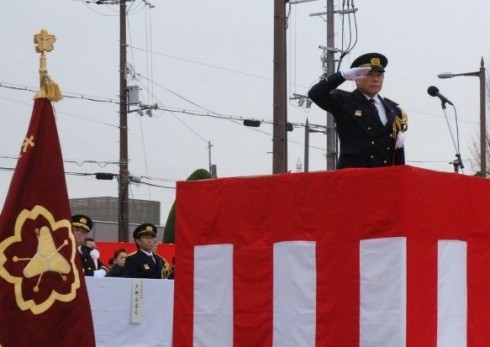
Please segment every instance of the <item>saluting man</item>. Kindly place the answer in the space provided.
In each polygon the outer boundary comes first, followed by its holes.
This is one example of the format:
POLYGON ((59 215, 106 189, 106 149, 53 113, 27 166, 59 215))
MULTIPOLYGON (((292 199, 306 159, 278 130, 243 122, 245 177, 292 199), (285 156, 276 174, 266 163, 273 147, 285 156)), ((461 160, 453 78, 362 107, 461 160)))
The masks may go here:
POLYGON ((337 72, 323 79, 311 88, 308 95, 312 101, 322 109, 331 113, 335 120, 340 143, 339 168, 368 167, 379 167, 405 164, 404 144, 405 132, 407 128, 407 115, 396 103, 379 95, 383 85, 385 68, 388 62, 387 58, 383 55, 378 53, 368 53, 356 58, 348 70, 337 72), (355 81, 357 88, 351 92, 344 91, 337 89, 345 80, 355 81))
POLYGON ((73 231, 77 245, 77 249, 81 259, 83 272, 84 276, 104 277, 107 275, 108 269, 100 260, 98 250, 89 247, 85 245, 86 238, 87 234, 91 231, 93 224, 92 220, 88 216, 80 214, 72 215, 72 225, 73 231))
POLYGON ((162 279, 162 270, 164 266, 164 262, 162 258, 153 254, 153 249, 156 242, 156 236, 157 230, 156 226, 150 223, 144 223, 135 228, 133 235, 138 250, 127 257, 125 263, 123 272, 125 277, 134 278, 162 279))

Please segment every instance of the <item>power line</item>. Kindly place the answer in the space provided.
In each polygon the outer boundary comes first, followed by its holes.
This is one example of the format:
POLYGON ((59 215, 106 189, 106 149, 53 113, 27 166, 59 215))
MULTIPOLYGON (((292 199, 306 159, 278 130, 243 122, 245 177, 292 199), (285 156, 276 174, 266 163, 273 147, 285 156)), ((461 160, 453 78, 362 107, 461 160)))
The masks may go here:
MULTIPOLYGON (((158 109, 165 111, 192 115, 207 116, 213 118, 228 120, 242 121, 245 119, 250 119, 257 120, 256 118, 250 117, 225 115, 221 115, 213 111, 211 111, 214 115, 202 113, 197 113, 197 111, 181 109, 182 110, 177 109, 158 107, 158 109)), ((109 98, 100 97, 74 93, 67 93, 63 93, 64 98, 78 99, 96 102, 105 103, 119 104, 119 101, 109 98)), ((39 88, 18 85, 6 82, 0 82, 0 88, 10 89, 24 91, 37 92, 39 88)), ((160 85, 159 83, 153 82, 154 84, 167 91, 200 108, 207 109, 193 102, 173 91, 160 85)), ((437 118, 444 119, 441 115, 408 108, 404 107, 405 110, 415 113, 426 115, 437 118)), ((59 113, 93 122, 115 127, 119 127, 118 126, 111 124, 93 120, 79 116, 62 112, 59 113)), ((0 98, 14 102, 30 105, 33 104, 1 96, 0 98)), ((471 124, 476 124, 479 122, 464 120, 458 120, 459 122, 471 124)), ((304 127, 305 123, 292 123, 293 126, 304 127)), ((273 124, 273 121, 263 120, 259 120, 266 124, 273 124)), ((309 124, 310 127, 326 127, 321 125, 309 124)), ((145 79, 147 78, 138 73, 138 77, 145 79)))
MULTIPOLYGON (((152 82, 157 86, 193 105, 203 109, 209 113, 201 113, 197 111, 193 111, 182 109, 174 109, 166 107, 157 107, 157 109, 170 112, 182 113, 197 116, 204 116, 219 119, 237 121, 243 122, 245 120, 257 120, 261 122, 261 123, 274 125, 275 123, 273 121, 264 119, 260 120, 255 118, 239 116, 227 115, 222 114, 211 110, 196 103, 181 95, 176 92, 165 87, 156 82, 152 82)), ((292 125, 298 127, 304 127, 307 125, 304 123, 296 123, 288 122, 292 125)), ((309 124, 310 127, 317 128, 325 128, 325 126, 317 124, 309 124)), ((146 80, 148 78, 137 73, 137 76, 146 80)))
MULTIPOLYGON (((97 175, 100 175, 100 173, 91 173, 75 172, 65 171, 65 175, 70 176, 77 176, 82 177, 93 176, 95 179, 97 175)), ((153 187, 168 189, 176 189, 175 187, 160 185, 139 180, 136 182, 132 182, 136 184, 141 184, 153 187)), ((15 170, 15 168, 11 167, 0 167, 0 171, 6 171, 11 172, 15 170)), ((171 182, 173 181, 169 179, 160 179, 145 177, 145 179, 150 180, 154 180, 167 181, 171 182)), ((115 174, 107 174, 105 175, 113 177, 109 179, 111 179, 115 177, 119 177, 115 174)), ((175 182, 178 180, 174 180, 173 182, 175 182)))
MULTIPOLYGON (((85 164, 95 164, 99 166, 100 167, 105 167, 109 165, 119 165, 119 162, 115 161, 106 161, 86 160, 81 160, 83 161, 77 160, 63 160, 64 163, 71 164, 75 164, 79 166, 83 166, 85 164)), ((2 159, 7 159, 18 160, 19 158, 18 156, 10 155, 0 155, 1 160, 2 159)))
MULTIPOLYGON (((119 101, 114 99, 95 96, 90 96, 78 93, 63 92, 63 97, 69 99, 79 99, 92 101, 96 102, 107 103, 119 104, 119 101)), ((3 88, 10 89, 14 90, 27 91, 35 93, 40 89, 37 87, 26 86, 22 86, 15 84, 7 82, 0 82, 0 87, 3 88)))
MULTIPOLYGON (((273 78, 250 73, 237 70, 216 65, 202 62, 195 60, 176 56, 155 51, 151 51, 151 53, 157 55, 194 64, 208 67, 220 70, 234 73, 250 77, 252 77, 264 80, 271 81, 273 78)), ((147 50, 143 48, 132 46, 127 46, 133 49, 142 51, 147 53, 147 50)))

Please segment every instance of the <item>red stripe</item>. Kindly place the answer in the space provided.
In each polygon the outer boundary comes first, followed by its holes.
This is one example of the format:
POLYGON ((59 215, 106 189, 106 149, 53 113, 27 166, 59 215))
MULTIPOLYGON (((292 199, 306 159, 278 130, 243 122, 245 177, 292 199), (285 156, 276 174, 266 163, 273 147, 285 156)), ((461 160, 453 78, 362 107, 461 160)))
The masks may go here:
POLYGON ((407 347, 432 346, 436 347, 437 337, 437 240, 418 239, 410 238, 407 241, 407 347))
POLYGON ((193 291, 194 287, 194 278, 193 263, 194 259, 193 252, 193 248, 179 248, 176 253, 176 268, 180 270, 175 272, 174 303, 173 334, 173 346, 186 347, 193 347, 193 313, 194 295, 193 291))
POLYGON ((317 313, 316 346, 328 346, 359 347, 359 342, 359 244, 358 240, 342 241, 334 241, 330 240, 318 244, 317 249, 317 313))
POLYGON ((234 252, 234 289, 233 293, 234 309, 234 329, 233 333, 234 339, 234 346, 238 347, 245 346, 272 346, 273 306, 273 251, 271 246, 265 246, 261 247, 235 247, 234 252), (253 272, 253 280, 250 279, 253 272))

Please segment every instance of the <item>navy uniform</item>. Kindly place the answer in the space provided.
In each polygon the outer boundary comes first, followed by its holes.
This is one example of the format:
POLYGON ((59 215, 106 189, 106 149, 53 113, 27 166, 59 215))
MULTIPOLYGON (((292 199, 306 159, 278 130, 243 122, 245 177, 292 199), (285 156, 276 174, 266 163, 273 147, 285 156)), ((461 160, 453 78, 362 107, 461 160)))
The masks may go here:
POLYGON ((84 245, 80 245, 78 248, 79 253, 81 257, 82 265, 82 269, 84 276, 94 276, 94 271, 96 270, 95 266, 95 262, 93 258, 91 257, 90 252, 93 250, 89 247, 84 245))
MULTIPOLYGON (((127 257, 124 268, 124 277, 135 278, 162 279, 162 270, 164 269, 165 265, 163 258, 149 251, 142 250, 138 245, 138 250, 127 257)), ((152 224, 146 223, 138 226, 133 233, 133 238, 137 240, 145 235, 149 235, 153 237, 156 237, 157 228, 152 224)))
MULTIPOLYGON (((407 115, 396 103, 388 99, 377 96, 385 110, 387 122, 383 125, 376 108, 359 89, 349 92, 336 89, 346 80, 340 71, 322 80, 311 88, 308 95, 312 101, 322 109, 331 113, 335 120, 340 143, 339 168, 368 167, 379 167, 405 164, 404 147, 395 149, 398 132, 407 130, 407 115)), ((351 68, 369 66, 373 70, 383 72, 388 60, 383 55, 376 53, 370 53, 361 56, 352 63, 351 68)))
MULTIPOLYGON (((95 271, 102 270, 106 273, 108 271, 105 265, 98 259, 96 264, 90 253, 93 249, 82 244, 77 246, 78 252, 80 255, 82 265, 82 269, 84 276, 94 276, 95 271)), ((72 225, 83 230, 86 234, 92 230, 93 224, 92 220, 87 216, 81 214, 77 214, 72 216, 72 225)), ((100 277, 106 276, 102 272, 100 277)))

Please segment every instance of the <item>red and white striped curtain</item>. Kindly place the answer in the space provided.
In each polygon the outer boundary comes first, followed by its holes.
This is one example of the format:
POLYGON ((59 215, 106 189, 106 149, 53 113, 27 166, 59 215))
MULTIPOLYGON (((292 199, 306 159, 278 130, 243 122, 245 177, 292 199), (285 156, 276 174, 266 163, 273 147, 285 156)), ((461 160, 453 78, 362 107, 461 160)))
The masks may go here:
POLYGON ((356 169, 304 174, 294 174, 249 178, 236 178, 179 183, 177 193, 176 274, 174 312, 174 346, 377 346, 449 347, 490 345, 489 313, 490 306, 490 245, 490 184, 484 179, 418 169, 406 166, 383 169, 356 169))

